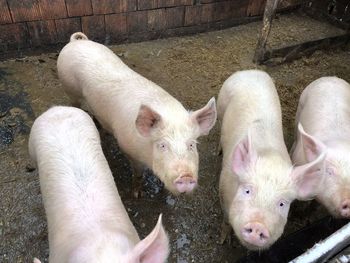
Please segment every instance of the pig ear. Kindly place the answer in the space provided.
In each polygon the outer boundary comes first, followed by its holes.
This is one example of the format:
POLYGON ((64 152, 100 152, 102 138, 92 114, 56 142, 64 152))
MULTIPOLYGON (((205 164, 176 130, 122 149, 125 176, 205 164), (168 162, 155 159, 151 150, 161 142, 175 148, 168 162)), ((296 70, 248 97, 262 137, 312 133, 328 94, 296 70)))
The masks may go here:
POLYGON ((301 123, 299 123, 298 126, 299 134, 300 134, 303 147, 306 158, 309 162, 315 160, 322 152, 326 150, 326 146, 320 141, 314 137, 305 132, 301 123))
POLYGON ((317 159, 311 162, 304 165, 298 166, 293 169, 291 176, 296 188, 297 194, 297 199, 302 200, 312 199, 316 194, 317 196, 319 186, 322 184, 324 177, 326 152, 324 152, 319 155, 317 159))
POLYGON ((152 130, 153 129, 159 125, 161 121, 161 116, 146 105, 141 105, 139 111, 138 115, 136 119, 136 127, 140 134, 145 137, 149 136, 152 130))
POLYGON ((255 162, 257 158, 257 154, 255 150, 253 149, 251 139, 251 133, 249 130, 248 133, 236 146, 233 153, 232 165, 232 169, 235 174, 239 175, 245 172, 250 165, 255 162))
POLYGON ((217 117, 216 104, 215 99, 216 98, 212 97, 207 104, 207 105, 200 109, 192 113, 191 114, 191 120, 198 124, 200 132, 200 135, 207 135, 215 124, 217 117))
POLYGON ((160 215, 157 223, 155 227, 151 233, 144 239, 137 244, 131 253, 132 253, 131 258, 134 260, 131 262, 154 263, 163 263, 166 261, 169 251, 169 247, 168 249, 169 243, 168 238, 162 225, 162 215, 160 215))

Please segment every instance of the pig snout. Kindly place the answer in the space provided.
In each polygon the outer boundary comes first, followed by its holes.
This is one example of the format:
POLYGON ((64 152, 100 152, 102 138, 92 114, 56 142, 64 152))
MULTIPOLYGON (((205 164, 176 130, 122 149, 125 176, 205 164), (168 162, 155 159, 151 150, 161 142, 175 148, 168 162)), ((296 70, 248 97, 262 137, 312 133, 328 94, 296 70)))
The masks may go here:
POLYGON ((249 223, 244 226, 242 230, 242 234, 244 241, 245 241, 250 244, 259 247, 263 247, 268 243, 269 239, 269 232, 266 227, 263 224, 255 222, 253 223, 249 223))
POLYGON ((340 210, 340 215, 343 217, 350 218, 350 199, 346 199, 341 203, 340 210))
POLYGON ((185 174, 180 175, 174 182, 176 189, 181 193, 188 193, 190 192, 196 187, 197 183, 197 179, 194 178, 192 174, 188 173, 183 173, 185 174))

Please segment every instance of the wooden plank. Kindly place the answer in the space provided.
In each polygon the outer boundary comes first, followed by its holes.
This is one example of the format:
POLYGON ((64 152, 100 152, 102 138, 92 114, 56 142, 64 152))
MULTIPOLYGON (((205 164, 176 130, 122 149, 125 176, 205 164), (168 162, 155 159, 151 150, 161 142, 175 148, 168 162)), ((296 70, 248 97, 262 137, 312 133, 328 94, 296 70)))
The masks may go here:
POLYGON ((197 5, 193 6, 186 6, 185 11, 184 27, 185 26, 190 26, 197 25, 201 24, 201 16, 200 18, 201 13, 202 5, 197 5))
POLYGON ((100 14, 105 14, 118 13, 132 11, 136 10, 136 1, 138 0, 91 0, 92 4, 93 12, 95 15, 100 14))
POLYGON ((41 9, 42 19, 46 20, 47 19, 67 18, 67 11, 66 7, 65 2, 64 0, 39 0, 39 5, 41 9))
POLYGON ((0 25, 0 52, 5 52, 9 50, 25 48, 30 46, 28 29, 26 24, 24 23, 14 23, 16 24, 12 24, 0 25))
POLYGON ((106 27, 105 25, 106 31, 106 38, 112 41, 119 41, 125 39, 127 34, 127 16, 124 12, 120 14, 114 14, 106 15, 105 18, 106 27))
POLYGON ((147 12, 148 26, 148 30, 153 30, 157 31, 166 29, 167 25, 166 14, 165 9, 156 9, 154 10, 148 10, 147 12))
POLYGON ((184 26, 184 19, 185 7, 183 6, 178 6, 180 7, 166 8, 165 10, 166 16, 166 20, 167 28, 175 28, 184 26))
POLYGON ((330 37, 322 39, 311 41, 305 42, 300 44, 294 45, 272 50, 269 50, 265 52, 261 60, 262 63, 272 65, 276 65, 296 59, 301 57, 305 55, 309 55, 318 49, 322 49, 333 48, 347 45, 350 41, 350 32, 339 36, 330 37), (276 59, 273 61, 268 61, 271 59, 276 59))
POLYGON ((263 14, 265 5, 266 4, 266 0, 249 0, 247 11, 247 16, 259 16, 263 14))
POLYGON ((77 32, 82 31, 81 24, 81 19, 77 17, 78 18, 71 18, 61 19, 55 20, 56 27, 57 33, 57 41, 61 43, 64 43, 69 42, 70 37, 73 33, 77 32))
POLYGON ((225 20, 233 18, 241 18, 246 16, 246 11, 248 6, 248 2, 245 0, 237 0, 235 1, 225 1, 209 4, 207 5, 212 5, 214 6, 212 16, 212 21, 218 21, 225 20))
POLYGON ((131 12, 127 14, 127 24, 128 32, 138 32, 147 31, 148 25, 147 27, 148 21, 148 16, 147 11, 139 11, 135 12, 131 12))
POLYGON ((275 14, 278 4, 279 0, 267 0, 267 2, 265 8, 263 20, 263 25, 258 41, 253 60, 256 63, 261 63, 264 57, 264 53, 266 52, 266 47, 267 39, 271 29, 272 24, 272 20, 275 14))
POLYGON ((79 16, 83 16, 92 15, 92 8, 91 1, 89 0, 65 0, 68 14, 69 17, 79 16))
POLYGON ((32 45, 33 46, 40 46, 57 43, 57 35, 55 21, 53 20, 43 20, 39 21, 27 22, 29 34, 32 45))
POLYGON ((105 23, 104 16, 102 15, 97 15, 95 16, 86 16, 81 18, 82 20, 82 31, 87 35, 89 39, 95 40, 101 42, 105 40, 105 23))
POLYGON ((9 0, 8 3, 9 7, 13 20, 13 22, 19 22, 28 21, 39 20, 43 17, 41 17, 41 12, 39 4, 37 0, 27 0, 23 1, 19 0, 9 0))
POLYGON ((12 21, 8 6, 6 0, 0 0, 0 24, 12 23, 12 21))
POLYGON ((158 7, 158 0, 138 0, 138 10, 154 9, 158 7))
MULTIPOLYGON (((303 9, 308 15, 315 19, 328 22, 332 24, 337 27, 347 30, 350 28, 350 5, 347 9, 344 4, 344 0, 342 1, 331 2, 323 1, 319 1, 323 3, 311 1, 309 5, 304 6, 303 9), (332 5, 336 3, 336 5, 332 5)), ((345 0, 348 1, 350 0, 345 0)))
POLYGON ((175 7, 185 5, 192 5, 193 3, 193 1, 191 0, 158 0, 158 7, 175 7))
POLYGON ((215 11, 215 5, 211 4, 205 4, 207 5, 202 5, 200 17, 201 17, 201 24, 206 24, 212 22, 213 20, 214 15, 215 11))

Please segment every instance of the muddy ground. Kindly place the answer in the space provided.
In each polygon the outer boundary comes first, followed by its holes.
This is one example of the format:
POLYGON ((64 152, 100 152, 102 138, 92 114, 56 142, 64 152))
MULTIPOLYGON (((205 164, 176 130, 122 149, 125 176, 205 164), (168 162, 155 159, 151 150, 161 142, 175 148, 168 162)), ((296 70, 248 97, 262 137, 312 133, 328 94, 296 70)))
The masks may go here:
MULTIPOLYGON (((274 78, 281 99, 285 139, 289 148, 292 144, 294 127, 294 116, 301 91, 312 81, 322 76, 335 75, 350 82, 350 51, 349 47, 327 51, 318 51, 312 55, 287 64, 271 67, 253 65, 252 59, 261 22, 256 22, 234 28, 186 37, 172 38, 133 44, 110 46, 113 51, 134 70, 160 85, 190 109, 196 109, 204 105, 210 97, 216 96, 224 80, 237 70, 256 68, 264 69, 274 78)), ((27 166, 29 162, 27 150, 27 141, 31 125, 36 117, 53 105, 69 105, 69 100, 62 90, 56 72, 56 61, 58 52, 36 56, 7 60, 0 63, 0 262, 30 262, 35 255, 47 263, 48 253, 47 228, 44 210, 42 203, 37 171, 30 171, 27 166)), ((145 193, 141 199, 135 199, 130 196, 131 172, 129 164, 112 137, 101 131, 104 152, 112 169, 118 189, 131 218, 141 237, 149 233, 154 226, 159 213, 163 213, 164 223, 170 238, 171 251, 168 262, 233 262, 248 253, 234 237, 231 244, 218 245, 222 215, 218 197, 218 179, 216 171, 216 148, 219 138, 219 128, 217 124, 209 136, 200 139, 199 149, 200 155, 200 186, 193 196, 185 196, 175 197, 169 194, 149 172, 145 173, 144 189, 145 193)), ((338 34, 343 32, 327 24, 315 21, 300 14, 291 14, 278 17, 274 23, 270 43, 275 48, 304 41, 338 34)), ((285 234, 290 233, 325 215, 325 210, 314 202, 310 204, 295 202, 292 206, 285 234)))

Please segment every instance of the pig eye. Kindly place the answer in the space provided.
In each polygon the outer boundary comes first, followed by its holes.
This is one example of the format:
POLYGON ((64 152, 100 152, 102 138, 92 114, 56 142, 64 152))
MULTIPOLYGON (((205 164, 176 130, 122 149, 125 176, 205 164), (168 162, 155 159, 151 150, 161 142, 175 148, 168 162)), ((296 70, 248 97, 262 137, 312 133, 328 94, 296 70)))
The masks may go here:
POLYGON ((288 201, 284 200, 280 200, 278 203, 278 205, 280 209, 284 209, 284 208, 288 207, 289 204, 288 201))
POLYGON ((158 147, 161 151, 165 151, 167 148, 166 144, 164 143, 160 143, 159 142, 158 147))
POLYGON ((188 148, 191 152, 192 151, 196 149, 196 142, 190 142, 188 146, 188 148))
POLYGON ((327 175, 331 176, 335 174, 335 172, 334 168, 330 167, 327 167, 326 170, 327 175))
POLYGON ((250 195, 252 194, 252 188, 249 186, 245 186, 247 187, 244 187, 243 191, 245 195, 249 196, 250 195))

